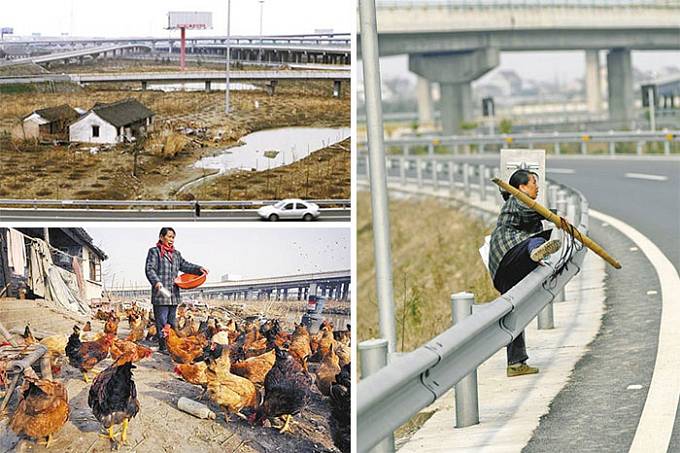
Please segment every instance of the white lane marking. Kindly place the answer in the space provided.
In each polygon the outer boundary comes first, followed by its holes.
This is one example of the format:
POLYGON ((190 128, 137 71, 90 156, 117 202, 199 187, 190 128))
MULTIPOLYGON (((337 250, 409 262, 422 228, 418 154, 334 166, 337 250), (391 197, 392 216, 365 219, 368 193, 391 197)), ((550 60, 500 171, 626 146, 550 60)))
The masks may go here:
POLYGON ((572 168, 549 168, 545 170, 549 173, 557 173, 565 175, 572 175, 577 172, 576 171, 571 169, 572 168))
POLYGON ((606 221, 631 239, 644 253, 655 269, 659 278, 661 289, 662 310, 655 365, 646 400, 629 453, 663 452, 667 451, 675 421, 677 407, 680 394, 680 336, 675 333, 680 321, 680 304, 672 298, 680 292, 680 276, 671 262, 652 241, 631 226, 615 218, 591 209, 588 213, 600 221, 606 221))
POLYGON ((635 179, 651 180, 656 181, 664 181, 668 180, 668 177, 664 176, 646 174, 636 173, 625 173, 624 177, 635 179))
POLYGON ((642 385, 636 384, 632 384, 627 387, 627 390, 638 390, 642 389, 642 385))
POLYGON ((659 293, 655 290, 650 290, 646 292, 646 295, 655 295, 659 293))

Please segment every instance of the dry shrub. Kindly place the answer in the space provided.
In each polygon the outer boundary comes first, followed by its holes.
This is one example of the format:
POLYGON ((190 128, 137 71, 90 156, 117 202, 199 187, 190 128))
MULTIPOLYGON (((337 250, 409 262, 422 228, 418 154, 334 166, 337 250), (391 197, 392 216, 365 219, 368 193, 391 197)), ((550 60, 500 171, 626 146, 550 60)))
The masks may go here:
POLYGON ((190 140, 180 133, 166 129, 164 129, 147 140, 146 148, 150 149, 151 154, 167 159, 175 158, 177 154, 184 150, 186 146, 190 143, 190 140))

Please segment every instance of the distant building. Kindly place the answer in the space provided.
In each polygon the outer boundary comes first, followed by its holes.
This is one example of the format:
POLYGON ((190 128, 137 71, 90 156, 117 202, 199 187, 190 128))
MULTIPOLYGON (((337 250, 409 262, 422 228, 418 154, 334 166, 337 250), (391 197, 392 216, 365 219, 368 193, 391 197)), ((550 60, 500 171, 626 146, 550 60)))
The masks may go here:
POLYGON ((69 125, 79 118, 80 114, 74 109, 65 103, 64 105, 37 110, 26 116, 22 120, 21 131, 17 135, 24 139, 33 138, 60 139, 67 139, 69 134, 69 125))
POLYGON ((69 127, 70 142, 97 143, 106 143, 111 144, 122 143, 140 135, 151 129, 154 113, 136 99, 127 99, 108 104, 97 104, 69 127))

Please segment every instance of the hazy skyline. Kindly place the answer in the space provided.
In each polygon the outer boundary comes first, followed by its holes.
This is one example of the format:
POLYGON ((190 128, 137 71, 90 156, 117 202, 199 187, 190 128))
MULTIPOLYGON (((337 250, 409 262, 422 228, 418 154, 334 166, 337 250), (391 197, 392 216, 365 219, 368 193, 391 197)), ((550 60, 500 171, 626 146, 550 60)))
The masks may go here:
MULTIPOLYGON (((144 2, 129 0, 119 0, 115 2, 97 2, 82 0, 36 0, 32 2, 4 2, 0 19, 0 27, 13 27, 16 35, 29 36, 33 33, 40 33, 44 36, 58 36, 64 33, 75 36, 101 37, 154 36, 168 36, 167 23, 167 11, 204 11, 213 12, 213 30, 189 30, 187 36, 224 35, 227 29, 227 0, 166 0, 162 2, 144 2)), ((332 29, 336 32, 351 32, 355 23, 355 10, 352 2, 328 0, 263 0, 263 34, 283 34, 312 33, 316 29, 332 29)), ((258 35, 260 20, 260 0, 231 0, 231 35, 258 35)), ((173 34, 179 37, 179 30, 173 30, 173 34)))
MULTIPOLYGON (((210 271, 208 282, 218 282, 223 274, 239 275, 244 279, 270 277, 351 269, 350 228, 332 228, 315 225, 292 227, 280 224, 275 228, 265 225, 257 225, 246 227, 205 227, 179 223, 173 226, 177 233, 175 246, 186 260, 205 267, 210 271)), ((101 266, 107 289, 115 275, 114 286, 137 284, 148 285, 144 271, 145 262, 148 250, 156 244, 161 224, 151 226, 123 225, 116 227, 84 227, 93 238, 94 244, 102 249, 109 257, 101 266)))

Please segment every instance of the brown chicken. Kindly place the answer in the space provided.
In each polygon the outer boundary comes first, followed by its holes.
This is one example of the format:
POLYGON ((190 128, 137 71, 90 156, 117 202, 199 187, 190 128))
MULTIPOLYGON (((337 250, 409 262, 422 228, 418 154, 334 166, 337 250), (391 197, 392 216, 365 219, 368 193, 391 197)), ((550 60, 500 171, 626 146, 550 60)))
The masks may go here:
POLYGON ((125 354, 130 354, 132 362, 136 362, 144 358, 151 356, 152 350, 146 347, 137 344, 131 341, 126 340, 114 339, 111 346, 110 352, 113 359, 116 360, 121 356, 125 354))
POLYGON ((192 363, 197 357, 203 353, 203 349, 207 342, 205 339, 200 336, 195 336, 183 338, 179 338, 169 324, 166 324, 163 329, 163 333, 166 339, 167 348, 173 361, 184 364, 192 363))
POLYGON ((69 417, 69 410, 67 390, 63 384, 55 381, 35 379, 26 376, 21 391, 20 401, 10 423, 11 429, 19 435, 24 435, 37 439, 47 438, 47 449, 52 435, 61 429, 69 417))
POLYGON ((276 358, 274 349, 259 356, 249 358, 243 361, 231 363, 231 371, 232 373, 245 378, 255 384, 263 384, 267 374, 274 364, 276 358))
POLYGON ((177 364, 174 369, 175 373, 180 376, 186 381, 192 384, 197 385, 206 386, 208 381, 207 376, 207 364, 202 361, 192 364, 177 364))
POLYGON ((126 340, 134 342, 138 342, 144 338, 144 320, 140 317, 133 314, 131 317, 130 326, 130 333, 126 339, 126 340))
POLYGON ((236 375, 230 372, 231 365, 230 361, 228 348, 218 344, 212 344, 210 353, 206 359, 208 367, 206 372, 207 376, 207 391, 210 399, 224 410, 225 419, 229 421, 229 413, 233 413, 245 419, 245 417, 240 411, 245 408, 256 409, 259 401, 258 394, 254 384, 247 379, 236 375))
POLYGON ((351 326, 352 325, 348 324, 346 326, 346 330, 335 330, 333 333, 335 340, 347 346, 349 346, 351 342, 351 326))
POLYGON ((117 318, 111 317, 108 318, 104 326, 104 330, 105 334, 110 335, 116 336, 119 322, 117 318))
POLYGON ((96 364, 107 357, 112 344, 115 337, 111 335, 107 335, 98 340, 90 342, 81 342, 79 337, 80 331, 79 326, 74 326, 73 333, 69 338, 68 342, 65 348, 66 355, 68 356, 70 365, 77 368, 82 372, 85 382, 89 382, 87 372, 93 368, 96 364))
POLYGON ((342 368, 347 364, 351 363, 351 351, 350 347, 338 341, 337 341, 335 345, 335 353, 339 359, 339 366, 342 368))
POLYGON ((336 340, 334 338, 332 330, 323 330, 319 332, 321 338, 317 337, 317 343, 316 341, 317 347, 315 352, 314 350, 314 346, 312 346, 312 353, 317 355, 321 360, 328 355, 331 348, 335 349, 336 340))
POLYGON ((339 363, 339 359, 337 355, 334 351, 333 345, 331 345, 328 351, 328 354, 324 356, 316 373, 317 378, 316 381, 317 386, 322 394, 326 396, 330 396, 330 390, 331 384, 335 381, 335 377, 341 370, 339 363))
POLYGON ((149 320, 147 324, 147 331, 146 340, 149 341, 153 339, 157 336, 157 328, 154 321, 149 320))
POLYGON ((84 331, 82 332, 90 332, 92 330, 91 325, 91 321, 87 321, 82 330, 84 331))
POLYGON ((290 355, 297 360, 302 365, 305 370, 307 370, 307 361, 311 355, 310 336, 306 327, 302 324, 298 324, 295 328, 289 348, 290 355))

